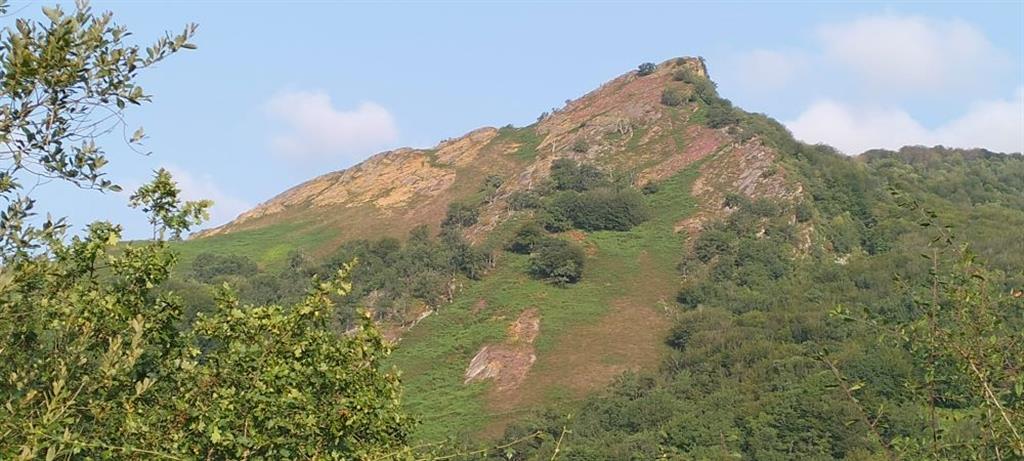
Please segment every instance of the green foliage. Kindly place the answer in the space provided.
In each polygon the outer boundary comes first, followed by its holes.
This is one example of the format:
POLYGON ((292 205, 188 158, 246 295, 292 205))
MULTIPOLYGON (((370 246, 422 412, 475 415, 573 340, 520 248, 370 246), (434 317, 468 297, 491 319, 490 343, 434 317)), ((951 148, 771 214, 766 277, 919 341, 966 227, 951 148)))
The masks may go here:
POLYGON ((179 196, 181 192, 173 181, 169 172, 162 168, 157 170, 154 181, 139 188, 129 199, 129 205, 134 208, 141 208, 144 213, 150 214, 150 223, 154 229, 154 239, 163 240, 167 231, 171 232, 170 237, 175 240, 180 239, 182 231, 209 218, 207 209, 212 205, 212 201, 204 200, 180 204, 179 196))
POLYGON ((510 194, 508 201, 508 205, 511 210, 517 211, 540 208, 542 205, 542 200, 540 195, 536 191, 529 190, 525 191, 517 191, 510 194))
MULTIPOLYGON (((347 336, 330 327, 334 297, 348 294, 347 268, 315 283, 308 295, 296 305, 253 306, 240 304, 227 288, 221 291, 210 310, 196 313, 192 327, 184 323, 182 299, 166 287, 177 257, 163 237, 177 238, 204 218, 209 201, 183 202, 171 177, 164 169, 131 196, 131 205, 144 209, 155 229, 153 242, 120 243, 120 227, 101 221, 87 226, 84 234, 67 238, 62 220, 31 224, 33 199, 21 190, 18 180, 36 175, 86 188, 118 190, 103 174, 103 149, 95 144, 98 134, 120 126, 122 108, 149 100, 136 82, 137 73, 180 49, 189 48, 193 25, 179 35, 166 37, 144 51, 122 43, 129 33, 81 3, 68 15, 58 7, 43 9, 47 24, 21 20, 2 32, 0 132, 6 161, 0 194, 8 203, 0 234, 0 377, 0 459, 272 459, 285 458, 362 459, 383 454, 402 453, 409 422, 400 409, 398 379, 380 364, 389 351, 369 321, 347 336)), ((216 271, 250 272, 253 267, 239 260, 224 262, 216 271)), ((144 137, 139 129, 131 141, 144 137)))
POLYGON ((694 84, 701 78, 698 76, 688 68, 684 67, 673 72, 673 80, 682 82, 688 84, 694 84))
POLYGON ((551 180, 553 181, 555 189, 561 191, 573 191, 580 192, 595 188, 605 184, 608 182, 605 174, 595 166, 589 164, 576 162, 570 159, 562 159, 554 160, 551 167, 551 180))
POLYGON ((542 243, 548 238, 543 228, 536 221, 529 221, 520 228, 506 248, 513 253, 526 254, 530 254, 542 243))
POLYGON ((656 68, 655 64, 650 62, 646 62, 638 65, 637 75, 643 77, 641 76, 646 76, 651 74, 655 72, 656 68))
MULTIPOLYGON (((518 128, 507 126, 499 129, 498 133, 493 142, 505 142, 517 145, 514 156, 521 161, 531 161, 535 159, 538 153, 537 148, 540 143, 543 139, 536 131, 533 126, 518 128)), ((538 122, 548 117, 549 113, 545 112, 540 115, 537 120, 538 122)))
POLYGON ((549 238, 537 243, 530 258, 530 273, 536 277, 544 279, 556 285, 564 285, 578 282, 582 276, 585 257, 583 250, 579 246, 560 239, 549 238))
POLYGON ((648 195, 656 193, 660 190, 660 185, 656 182, 652 181, 648 181, 642 186, 641 191, 644 195, 648 195))
POLYGON ((475 225, 479 217, 479 206, 460 202, 453 202, 449 204, 446 216, 442 223, 442 227, 463 228, 475 225))
POLYGON ((252 260, 245 256, 229 255, 220 255, 209 253, 200 253, 192 262, 190 275, 197 280, 210 280, 220 276, 250 276, 255 275, 258 271, 258 267, 252 260))
POLYGON ((574 152, 581 153, 585 153, 589 147, 587 142, 583 138, 579 138, 572 144, 571 149, 574 152))
MULTIPOLYGON (((83 188, 117 191, 122 189, 105 177, 107 161, 103 147, 96 142, 101 133, 125 128, 123 115, 125 107, 148 102, 150 98, 136 81, 140 73, 180 50, 194 48, 190 41, 195 30, 195 25, 188 25, 181 34, 165 36, 146 49, 124 42, 128 35, 125 28, 113 23, 110 13, 97 15, 84 3, 70 13, 57 6, 43 9, 46 21, 16 20, 16 26, 4 28, 0 36, 0 153, 5 163, 0 178, 0 194, 8 206, 0 217, 0 247, 5 255, 23 256, 39 249, 40 243, 52 239, 68 227, 61 219, 47 220, 40 226, 27 224, 35 215, 35 199, 23 191, 23 185, 39 177, 59 180, 83 188), (103 113, 104 117, 93 116, 94 112, 103 113)), ((130 144, 137 145, 145 136, 140 127, 131 137, 130 144)))
POLYGON ((188 336, 188 343, 213 345, 203 350, 188 348, 181 359, 181 372, 169 377, 174 394, 170 413, 186 422, 175 433, 167 434, 176 449, 196 457, 235 458, 255 457, 362 458, 390 448, 397 450, 407 431, 408 422, 400 416, 398 377, 381 371, 381 361, 390 351, 366 315, 355 334, 342 336, 331 331, 328 324, 333 306, 331 294, 348 294, 347 281, 321 283, 298 305, 286 308, 278 306, 243 307, 229 290, 221 291, 216 314, 200 314, 188 336))
POLYGON ((554 195, 547 207, 546 226, 552 230, 564 230, 565 223, 570 223, 572 227, 587 231, 604 230, 626 231, 647 220, 650 215, 641 193, 633 189, 600 188, 584 192, 564 191, 554 195))
MULTIPOLYGON (((1024 258, 1005 249, 1017 246, 1024 213, 1011 186, 1024 181, 1023 157, 971 151, 908 149, 898 152, 875 152, 853 161, 827 147, 799 145, 769 119, 750 114, 742 119, 740 130, 756 130, 761 141, 781 149, 788 175, 799 177, 808 199, 794 203, 728 196, 729 217, 706 224, 679 266, 685 278, 677 299, 683 308, 665 342, 674 349, 656 375, 624 377, 609 390, 580 404, 556 408, 511 427, 505 438, 564 425, 571 434, 560 448, 565 459, 621 459, 636 455, 643 459, 986 459, 1017 459, 1022 396, 1020 334, 1024 258), (953 246, 922 259, 919 249, 937 241, 927 230, 946 228, 928 222, 935 213, 953 220, 963 237, 994 263, 987 268, 976 257, 953 246), (888 183, 937 212, 914 217, 884 192, 888 183), (838 305, 834 313, 857 322, 839 322, 827 312, 838 305), (576 414, 570 422, 559 415, 576 414)), ((549 458, 555 440, 544 439, 516 448, 515 459, 549 458)))
POLYGON ((720 128, 737 125, 741 122, 743 115, 738 109, 734 108, 729 100, 725 99, 717 98, 707 105, 705 109, 705 124, 710 128, 720 128))
POLYGON ((661 103, 667 106, 674 107, 682 105, 688 98, 687 93, 681 89, 673 87, 670 87, 663 90, 661 97, 661 103))

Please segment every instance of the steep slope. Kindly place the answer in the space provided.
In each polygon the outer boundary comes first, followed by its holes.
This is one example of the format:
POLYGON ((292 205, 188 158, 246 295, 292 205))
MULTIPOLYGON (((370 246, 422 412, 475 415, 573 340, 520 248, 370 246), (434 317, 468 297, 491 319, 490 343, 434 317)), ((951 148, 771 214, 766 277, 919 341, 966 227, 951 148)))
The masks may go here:
MULTIPOLYGON (((326 174, 291 188, 223 226, 197 233, 195 240, 297 223, 330 230, 336 236, 323 242, 325 249, 351 239, 385 236, 404 237, 411 228, 421 224, 437 227, 449 203, 474 197, 490 174, 501 178, 502 184, 483 211, 479 224, 467 233, 475 241, 508 217, 506 199, 514 192, 528 189, 548 176, 551 163, 558 158, 571 158, 592 163, 630 177, 637 184, 666 179, 692 163, 728 146, 730 151, 720 167, 731 169, 729 184, 718 184, 719 188, 740 187, 749 193, 789 193, 783 175, 761 182, 755 177, 773 164, 773 153, 752 140, 738 145, 722 130, 709 129, 693 119, 699 115, 697 104, 687 103, 675 107, 662 104, 663 93, 670 87, 685 95, 692 94, 694 85, 675 80, 675 73, 685 69, 700 80, 708 77, 702 61, 696 58, 678 58, 661 63, 653 74, 642 76, 633 71, 610 81, 528 127, 481 128, 427 150, 404 148, 378 154, 350 169, 326 174)), ((710 205, 724 194, 705 181, 698 186, 710 205)), ((720 177, 714 165, 708 175, 720 177)))
MULTIPOLYGON (((462 233, 480 246, 501 246, 519 224, 534 217, 535 211, 514 209, 509 202, 517 194, 545 187, 555 160, 568 159, 598 167, 621 183, 638 187, 654 183, 659 191, 643 198, 652 218, 629 231, 564 232, 559 237, 580 243, 587 251, 582 282, 559 288, 527 275, 528 256, 496 252, 489 272, 479 281, 453 277, 448 286, 462 287, 448 304, 423 306, 401 325, 385 325, 393 338, 401 338, 392 362, 403 371, 408 409, 424 421, 417 435, 427 441, 452 435, 499 436, 509 421, 558 400, 578 400, 606 386, 624 372, 655 370, 668 350, 663 341, 672 322, 674 299, 682 281, 676 267, 688 243, 706 224, 735 210, 728 197, 772 198, 794 204, 803 197, 803 188, 782 160, 778 148, 751 130, 740 129, 736 122, 718 123, 722 108, 732 114, 731 104, 718 98, 701 59, 681 58, 660 63, 652 73, 628 72, 527 127, 482 128, 428 150, 404 149, 381 153, 352 168, 321 176, 292 188, 224 226, 204 232, 182 246, 187 252, 240 250, 264 264, 280 261, 288 244, 324 257, 344 242, 388 236, 403 238, 416 226, 427 225, 436 231, 451 202, 471 202, 479 205, 479 219, 462 233)), ((809 240, 811 226, 803 226, 809 240)))

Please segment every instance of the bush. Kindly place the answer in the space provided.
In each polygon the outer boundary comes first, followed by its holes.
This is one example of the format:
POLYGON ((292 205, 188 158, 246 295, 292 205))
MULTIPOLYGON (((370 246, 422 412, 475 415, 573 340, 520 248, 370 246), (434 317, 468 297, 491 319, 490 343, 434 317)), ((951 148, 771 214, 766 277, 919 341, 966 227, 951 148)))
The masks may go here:
POLYGON ((589 147, 587 143, 584 139, 577 139, 571 147, 571 151, 579 153, 583 153, 587 151, 589 147))
POLYGON ((538 245, 548 238, 543 228, 536 222, 531 221, 525 224, 518 230, 513 239, 506 248, 513 253, 526 254, 532 253, 538 245))
MULTIPOLYGON (((649 214, 641 194, 633 189, 618 190, 607 188, 579 193, 569 191, 558 194, 553 198, 547 209, 547 224, 570 222, 574 228, 591 231, 600 230, 609 230, 626 231, 648 219, 649 214)), ((551 225, 547 225, 549 229, 554 231, 551 225)))
POLYGON ((725 99, 714 99, 708 106, 705 111, 706 121, 706 125, 711 128, 720 128, 728 126, 737 126, 742 120, 742 115, 740 111, 733 106, 729 100, 725 99))
POLYGON ((661 103, 667 106, 675 107, 683 104, 688 98, 682 90, 675 88, 666 88, 663 92, 661 98, 661 103))
POLYGON ((551 178, 554 183, 555 189, 562 191, 570 190, 580 192, 594 188, 604 184, 607 182, 605 174, 600 170, 592 165, 579 163, 569 159, 558 159, 553 162, 551 168, 551 178))
POLYGON ((234 255, 221 255, 209 253, 199 253, 192 262, 191 274, 194 279, 201 281, 208 281, 216 277, 229 275, 242 276, 251 276, 257 273, 258 269, 257 264, 247 257, 234 255))
POLYGON ((656 68, 655 64, 650 62, 646 62, 639 65, 637 73, 640 76, 646 76, 651 74, 655 72, 656 68))
POLYGON ((474 225, 477 221, 479 217, 479 211, 476 206, 460 202, 453 202, 449 204, 446 216, 442 223, 442 227, 468 227, 474 225))
POLYGON ((693 90, 688 99, 692 102, 702 102, 706 104, 710 104, 719 98, 718 97, 716 86, 711 80, 704 78, 698 78, 693 81, 693 90))
POLYGON ((642 186, 641 191, 644 195, 650 195, 656 193, 660 190, 660 186, 657 182, 650 181, 646 183, 642 186))
POLYGON ((516 191, 509 195, 508 202, 509 209, 517 211, 521 210, 541 208, 542 204, 541 197, 537 192, 528 190, 529 191, 516 191))
POLYGON ((558 239, 549 238, 538 244, 530 259, 530 273, 537 277, 545 279, 557 285, 564 285, 578 282, 582 275, 585 258, 583 250, 577 245, 558 239))
POLYGON ((699 77, 690 70, 691 69, 686 68, 682 68, 677 70, 673 74, 673 80, 678 81, 689 84, 692 84, 696 82, 699 77))

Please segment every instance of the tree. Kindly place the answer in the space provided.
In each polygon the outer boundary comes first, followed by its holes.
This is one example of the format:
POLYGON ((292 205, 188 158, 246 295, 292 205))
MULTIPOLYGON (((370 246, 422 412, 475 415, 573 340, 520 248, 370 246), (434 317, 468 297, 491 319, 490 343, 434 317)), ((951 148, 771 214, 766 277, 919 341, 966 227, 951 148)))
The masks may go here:
POLYGON ((442 227, 452 227, 456 228, 469 227, 475 224, 479 217, 479 210, 477 206, 461 202, 453 202, 449 204, 446 216, 442 223, 442 227))
MULTIPOLYGON (((161 170, 132 196, 132 204, 148 214, 156 237, 149 242, 121 243, 119 226, 102 221, 88 225, 82 235, 67 237, 64 220, 31 221, 35 200, 20 185, 30 179, 60 180, 86 189, 111 191, 120 189, 104 176, 104 149, 96 143, 104 131, 121 126, 125 107, 149 101, 135 80, 139 71, 182 49, 190 49, 194 25, 145 49, 123 43, 129 32, 112 22, 111 14, 95 15, 84 2, 71 13, 44 7, 45 22, 20 21, 0 33, 0 162, 0 195, 9 206, 0 218, 0 421, 1 459, 293 458, 359 459, 402 450, 409 423, 400 410, 398 379, 380 366, 389 350, 367 319, 350 335, 340 335, 328 327, 333 296, 349 292, 348 267, 314 284, 305 300, 293 306, 242 306, 226 287, 217 298, 213 312, 198 314, 194 329, 181 330, 183 301, 171 291, 154 289, 167 281, 177 257, 163 237, 177 237, 202 221, 210 202, 183 202, 169 173, 161 170)), ((141 129, 131 139, 142 140, 141 129)))
POLYGON ((637 73, 639 77, 646 76, 651 74, 655 72, 656 68, 655 64, 650 62, 646 62, 639 65, 637 73))
POLYGON ((553 162, 551 168, 551 178, 554 183, 556 190, 570 190, 580 192, 594 188, 606 183, 607 179, 604 173, 596 167, 589 164, 576 162, 570 159, 558 159, 553 162))
POLYGON ((212 201, 206 200, 182 203, 178 196, 182 193, 172 179, 170 173, 161 167, 156 173, 153 181, 139 188, 130 198, 129 205, 134 208, 140 208, 151 216, 149 221, 153 228, 153 239, 163 240, 167 231, 171 231, 171 238, 179 241, 182 231, 199 224, 209 218, 207 210, 212 205, 212 201))
POLYGON ((548 238, 542 227, 536 221, 530 221, 522 226, 516 233, 511 242, 508 244, 507 249, 513 253, 528 254, 532 252, 548 238))
POLYGON ((530 271, 534 276, 545 279, 557 285, 576 283, 581 278, 585 259, 584 251, 577 245, 558 239, 551 238, 544 241, 537 246, 530 259, 530 271))

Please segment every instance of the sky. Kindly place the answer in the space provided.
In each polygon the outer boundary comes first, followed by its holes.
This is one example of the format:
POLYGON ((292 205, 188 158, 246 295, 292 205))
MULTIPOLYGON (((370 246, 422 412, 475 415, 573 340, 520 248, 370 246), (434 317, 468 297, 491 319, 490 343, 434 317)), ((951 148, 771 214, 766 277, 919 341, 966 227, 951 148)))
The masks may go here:
MULTIPOLYGON (((748 111, 763 112, 783 122, 801 141, 829 143, 851 156, 871 148, 895 148, 911 144, 981 147, 1004 152, 1024 152, 1024 2, 620 2, 424 2, 92 1, 93 9, 113 11, 115 21, 128 27, 140 45, 197 22, 196 50, 175 55, 140 78, 154 102, 127 112, 128 132, 145 127, 147 156, 134 152, 116 138, 107 142, 110 178, 130 190, 145 182, 156 167, 171 170, 187 198, 214 199, 211 225, 218 225, 306 179, 353 165, 375 153, 400 146, 427 147, 482 126, 528 125, 541 113, 578 97, 645 61, 658 62, 677 56, 704 56, 721 95, 748 111)), ((101 218, 123 223, 127 237, 144 239, 150 232, 142 213, 126 208, 127 194, 83 192, 50 183, 38 190, 43 207, 80 225, 101 218)), ((41 2, 11 0, 10 16, 0 19, 5 28, 16 17, 40 18, 41 2)))

